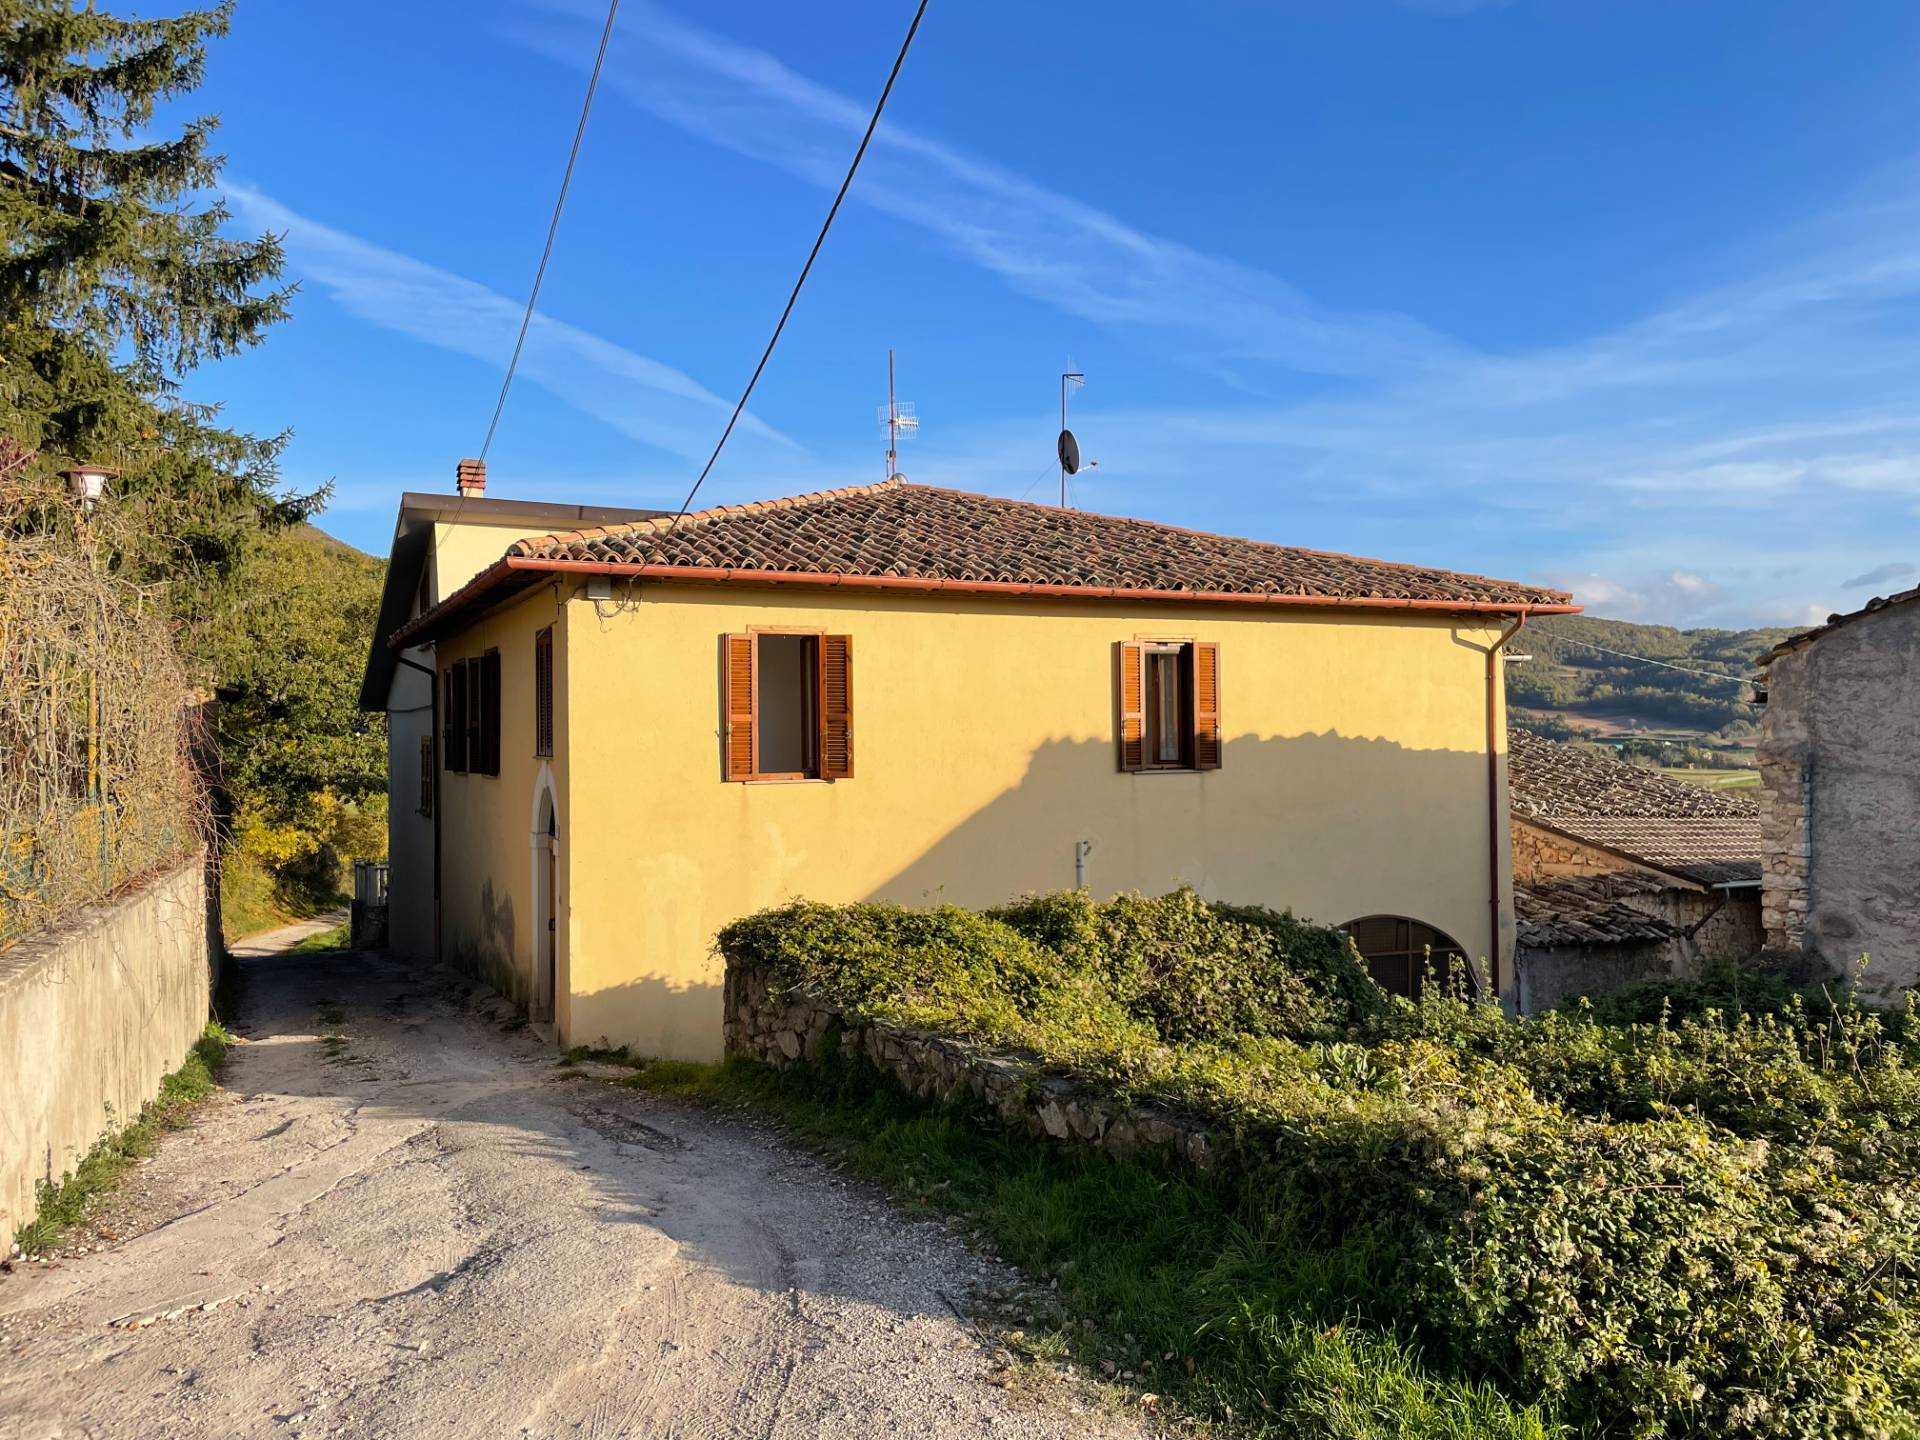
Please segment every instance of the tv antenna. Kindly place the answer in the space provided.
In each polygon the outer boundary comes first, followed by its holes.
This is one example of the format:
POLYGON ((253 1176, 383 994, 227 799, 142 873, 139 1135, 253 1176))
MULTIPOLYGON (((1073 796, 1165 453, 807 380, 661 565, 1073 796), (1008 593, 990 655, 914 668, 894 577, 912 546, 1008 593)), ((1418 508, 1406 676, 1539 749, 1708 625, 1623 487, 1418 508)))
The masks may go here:
POLYGON ((1063 509, 1069 506, 1068 477, 1084 469, 1098 468, 1098 460, 1083 461, 1077 439, 1067 425, 1069 392, 1085 385, 1085 377, 1083 373, 1068 371, 1061 375, 1061 427, 1056 447, 1060 470, 1060 504, 1063 509))
POLYGON ((899 440, 918 432, 919 422, 912 402, 897 402, 894 392, 894 353, 890 348, 888 358, 889 384, 889 400, 879 411, 880 424, 888 430, 888 448, 886 454, 886 478, 891 480, 898 474, 897 449, 899 440))

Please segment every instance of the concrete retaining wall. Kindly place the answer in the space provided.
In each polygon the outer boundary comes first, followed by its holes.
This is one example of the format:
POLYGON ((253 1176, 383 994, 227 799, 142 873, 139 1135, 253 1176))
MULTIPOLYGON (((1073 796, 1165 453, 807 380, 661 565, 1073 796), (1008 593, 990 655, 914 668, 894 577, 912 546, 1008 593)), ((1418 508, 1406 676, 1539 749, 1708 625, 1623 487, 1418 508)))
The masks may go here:
POLYGON ((842 1054, 860 1054, 914 1096, 945 1101, 972 1100, 995 1112, 1010 1129, 1121 1155, 1160 1150, 1197 1169, 1207 1169, 1216 1157, 1215 1144, 1201 1120, 1160 1106, 1122 1104, 1067 1079, 1035 1074, 1033 1064, 1019 1056, 997 1053, 947 1037, 878 1024, 850 1024, 834 1009, 802 996, 772 997, 764 973, 728 962, 724 995, 725 1050, 781 1066, 819 1059, 828 1035, 835 1035, 842 1054))
POLYGON ((88 909, 63 926, 0 953, 0 1245, 10 1248, 13 1231, 34 1214, 36 1181, 60 1179, 103 1135, 131 1121, 157 1093, 161 1078, 178 1067, 208 1020, 212 974, 204 855, 195 858, 117 901, 88 909))

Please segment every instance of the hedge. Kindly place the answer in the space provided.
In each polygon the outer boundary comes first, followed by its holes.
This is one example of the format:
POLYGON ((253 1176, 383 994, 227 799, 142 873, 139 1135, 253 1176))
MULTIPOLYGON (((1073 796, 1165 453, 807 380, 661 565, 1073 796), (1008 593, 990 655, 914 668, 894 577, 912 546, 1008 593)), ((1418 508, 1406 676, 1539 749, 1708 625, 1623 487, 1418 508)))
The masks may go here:
POLYGON ((1277 913, 1210 903, 1186 890, 1098 903, 1079 893, 1027 897, 995 911, 798 903, 736 921, 717 941, 728 961, 763 968, 776 989, 816 996, 852 1019, 900 1024, 982 1041, 1026 1056, 1033 1074, 1067 1074, 1124 1098, 1154 1097, 1200 1113, 1220 1142, 1221 1183, 1258 1196, 1286 1243, 1368 1255, 1312 1308, 1414 1336, 1429 1364, 1535 1404, 1577 1433, 1642 1436, 1920 1436, 1920 1148, 1913 1139, 1920 1110, 1920 1027, 1843 1004, 1813 1010, 1798 1000, 1758 1016, 1705 1007, 1684 1019, 1608 1025, 1586 1010, 1516 1020, 1441 983, 1417 1004, 1381 993, 1342 935, 1277 913))

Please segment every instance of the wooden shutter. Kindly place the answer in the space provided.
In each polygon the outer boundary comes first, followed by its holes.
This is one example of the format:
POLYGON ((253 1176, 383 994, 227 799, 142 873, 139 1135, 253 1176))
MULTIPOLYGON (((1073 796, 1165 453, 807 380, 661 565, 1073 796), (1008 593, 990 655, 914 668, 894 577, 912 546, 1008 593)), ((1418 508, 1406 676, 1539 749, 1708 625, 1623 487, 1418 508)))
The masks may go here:
POLYGON ((1220 725, 1219 664, 1218 643, 1200 642, 1192 646, 1193 739, 1192 750, 1194 768, 1198 770, 1218 769, 1221 765, 1223 742, 1220 725))
POLYGON ((1119 671, 1118 737, 1119 767, 1121 771, 1139 771, 1146 768, 1145 668, 1143 645, 1138 643, 1122 642, 1117 646, 1119 671))
POLYGON ((553 627, 545 627, 536 634, 535 673, 535 753, 539 756, 553 756, 553 627))
POLYGON ((755 646, 752 634, 730 634, 723 637, 723 778, 729 782, 753 779, 756 769, 754 694, 755 646))
POLYGON ((479 725, 481 761, 472 768, 488 775, 497 776, 500 772, 501 738, 501 660, 498 650, 489 650, 477 662, 480 679, 480 716, 479 725))
POLYGON ((450 772, 461 773, 467 770, 468 733, 467 722, 468 683, 467 662, 459 661, 450 666, 446 676, 446 709, 444 731, 445 768, 450 772))
POLYGON ((822 635, 820 642, 820 772, 823 778, 834 780, 851 778, 853 774, 853 719, 851 689, 851 637, 847 635, 822 635))
POLYGON ((433 813, 434 787, 434 742, 432 736, 423 736, 419 745, 419 795, 418 812, 421 816, 430 818, 433 813))

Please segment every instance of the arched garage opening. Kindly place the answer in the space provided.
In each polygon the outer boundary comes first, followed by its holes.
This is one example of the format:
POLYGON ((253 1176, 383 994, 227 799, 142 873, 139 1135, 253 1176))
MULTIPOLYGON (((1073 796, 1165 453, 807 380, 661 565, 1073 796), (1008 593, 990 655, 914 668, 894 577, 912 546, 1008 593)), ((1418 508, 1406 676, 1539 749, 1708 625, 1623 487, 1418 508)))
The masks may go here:
POLYGON ((1425 983, 1429 969, 1442 983, 1457 967, 1466 977, 1469 993, 1478 994, 1477 976, 1462 947, 1448 934, 1431 925, 1410 917, 1393 915, 1370 915, 1349 922, 1341 928, 1349 934, 1376 982, 1392 994, 1416 999, 1425 983))

